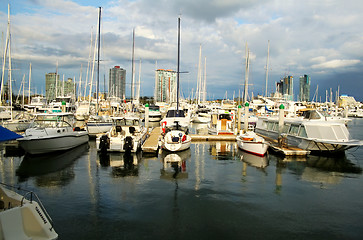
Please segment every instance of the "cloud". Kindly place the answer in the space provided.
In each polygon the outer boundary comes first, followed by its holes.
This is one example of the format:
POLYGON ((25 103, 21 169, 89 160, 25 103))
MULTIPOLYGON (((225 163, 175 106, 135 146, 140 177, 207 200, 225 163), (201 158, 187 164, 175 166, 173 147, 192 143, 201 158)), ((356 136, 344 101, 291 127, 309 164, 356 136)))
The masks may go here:
POLYGON ((348 60, 338 59, 334 59, 336 60, 325 61, 321 63, 312 65, 312 68, 315 69, 332 69, 350 67, 356 65, 361 62, 361 61, 357 59, 348 60))

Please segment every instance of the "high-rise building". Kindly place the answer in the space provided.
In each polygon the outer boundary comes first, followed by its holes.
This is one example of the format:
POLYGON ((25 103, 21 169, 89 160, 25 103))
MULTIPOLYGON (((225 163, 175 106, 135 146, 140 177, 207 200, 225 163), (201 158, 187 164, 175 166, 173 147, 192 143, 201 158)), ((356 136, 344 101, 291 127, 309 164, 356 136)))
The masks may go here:
POLYGON ((75 95, 75 85, 72 78, 69 78, 65 81, 59 80, 59 75, 56 73, 48 73, 45 75, 46 85, 46 98, 48 102, 54 100, 58 97, 72 96, 73 98, 75 95))
POLYGON ((155 82, 154 101, 157 102, 165 102, 169 103, 176 102, 177 100, 177 76, 176 71, 171 70, 157 69, 155 75, 155 82))
POLYGON ((310 77, 307 75, 302 75, 304 76, 300 76, 300 86, 299 97, 300 101, 310 101, 310 77))
POLYGON ((287 76, 282 79, 276 84, 277 90, 277 92, 279 92, 285 100, 293 100, 293 77, 291 76, 287 76))
POLYGON ((125 89, 126 85, 126 70, 122 68, 119 67, 121 66, 114 66, 116 67, 110 69, 109 74, 109 96, 118 97, 122 99, 124 97, 126 93, 125 89))

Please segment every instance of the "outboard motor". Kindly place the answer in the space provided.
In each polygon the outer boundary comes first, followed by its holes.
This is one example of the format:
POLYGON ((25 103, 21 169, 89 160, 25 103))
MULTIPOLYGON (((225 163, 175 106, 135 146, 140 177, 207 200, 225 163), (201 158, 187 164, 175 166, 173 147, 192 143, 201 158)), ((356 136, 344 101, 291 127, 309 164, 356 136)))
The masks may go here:
POLYGON ((131 153, 131 152, 133 148, 133 140, 131 136, 127 136, 124 141, 124 149, 126 153, 131 153))
POLYGON ((102 135, 100 139, 99 150, 102 152, 107 152, 107 148, 108 150, 110 146, 110 141, 108 136, 107 135, 103 135, 103 137, 102 135))

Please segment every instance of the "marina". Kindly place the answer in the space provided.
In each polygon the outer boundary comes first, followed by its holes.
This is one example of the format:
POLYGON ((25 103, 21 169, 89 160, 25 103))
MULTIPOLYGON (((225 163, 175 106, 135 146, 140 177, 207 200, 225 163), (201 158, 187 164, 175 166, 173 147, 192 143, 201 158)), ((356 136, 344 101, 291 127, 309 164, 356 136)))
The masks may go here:
MULTIPOLYGON (((63 154, 49 154, 42 157, 23 155, 19 156, 6 154, 6 147, 2 144, 0 160, 1 181, 36 192, 53 220, 54 228, 61 239, 118 239, 122 238, 143 239, 173 239, 177 238, 200 239, 234 239, 238 238, 265 239, 293 238, 298 239, 359 239, 363 233, 360 217, 363 213, 362 203, 363 191, 361 187, 363 182, 362 167, 363 148, 348 150, 345 155, 337 158, 311 155, 302 158, 284 157, 270 153, 263 157, 252 155, 238 149, 236 141, 193 141, 189 150, 175 153, 162 152, 156 155, 134 154, 127 156, 123 153, 109 153, 103 156, 97 152, 95 140, 91 139, 88 144, 80 146, 63 154)), ((363 121, 355 118, 348 126, 355 138, 363 138, 363 121)))

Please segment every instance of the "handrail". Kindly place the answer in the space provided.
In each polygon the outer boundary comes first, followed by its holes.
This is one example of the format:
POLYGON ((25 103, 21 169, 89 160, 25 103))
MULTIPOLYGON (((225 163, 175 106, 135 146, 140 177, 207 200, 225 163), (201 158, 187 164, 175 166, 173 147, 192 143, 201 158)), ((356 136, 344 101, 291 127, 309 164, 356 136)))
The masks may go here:
POLYGON ((49 222, 51 226, 50 230, 54 229, 53 222, 52 218, 50 216, 46 210, 44 206, 38 196, 32 191, 20 188, 20 187, 21 186, 17 187, 0 182, 0 184, 13 189, 17 189, 17 190, 26 192, 23 196, 20 203, 20 206, 23 206, 24 202, 25 199, 31 202, 29 203, 32 203, 33 199, 34 196, 35 198, 35 200, 38 204, 45 214, 45 216, 49 222), (26 198, 29 194, 30 196, 30 200, 29 200, 26 198))

